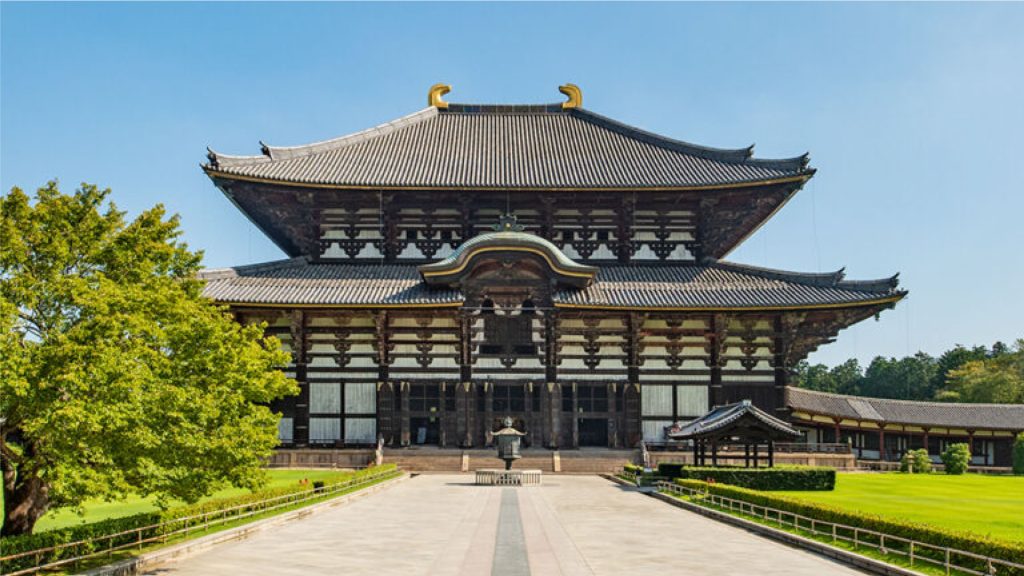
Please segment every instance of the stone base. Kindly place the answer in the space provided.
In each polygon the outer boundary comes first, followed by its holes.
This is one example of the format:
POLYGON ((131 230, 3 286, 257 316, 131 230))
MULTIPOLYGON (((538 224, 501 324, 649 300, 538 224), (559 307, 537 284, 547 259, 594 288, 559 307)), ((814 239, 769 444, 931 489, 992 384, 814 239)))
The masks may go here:
POLYGON ((478 485, 521 486, 539 486, 542 481, 542 470, 512 470, 490 469, 476 470, 475 482, 478 485))

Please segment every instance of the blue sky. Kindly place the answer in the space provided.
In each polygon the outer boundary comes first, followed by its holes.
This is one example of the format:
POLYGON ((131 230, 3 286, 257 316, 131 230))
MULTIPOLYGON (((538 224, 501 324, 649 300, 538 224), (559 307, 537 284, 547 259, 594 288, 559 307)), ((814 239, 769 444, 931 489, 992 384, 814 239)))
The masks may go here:
POLYGON ((181 216, 186 239, 214 267, 277 259, 282 256, 211 184, 198 168, 208 145, 226 153, 257 154, 259 141, 288 146, 341 135, 419 110, 432 83, 452 83, 451 102, 533 103, 562 101, 555 87, 569 81, 583 87, 586 108, 659 133, 710 146, 738 147, 756 143, 758 157, 790 157, 810 150, 818 176, 770 222, 729 257, 735 261, 802 271, 825 271, 845 267, 849 278, 876 278, 898 272, 912 295, 895 309, 846 331, 810 358, 831 365, 852 356, 866 362, 876 355, 899 356, 921 350, 935 354, 957 343, 982 344, 1024 337, 1022 214, 1024 210, 1024 4, 324 4, 0 4, 0 186, 32 189, 55 177, 69 189, 83 180, 113 188, 117 205, 134 213, 159 201, 181 216))

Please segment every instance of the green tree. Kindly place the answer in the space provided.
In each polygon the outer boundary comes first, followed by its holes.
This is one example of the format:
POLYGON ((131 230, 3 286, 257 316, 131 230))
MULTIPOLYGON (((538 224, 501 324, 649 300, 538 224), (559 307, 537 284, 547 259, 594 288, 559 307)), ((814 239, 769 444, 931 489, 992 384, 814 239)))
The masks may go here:
POLYGON ((951 372, 946 389, 942 392, 941 397, 963 402, 984 403, 1024 403, 1024 339, 1020 339, 1005 352, 987 359, 968 362, 958 369, 951 372))
POLYGON ((275 339, 263 337, 262 326, 237 324, 225 311, 201 296, 202 283, 194 278, 202 257, 179 241, 178 217, 167 218, 160 205, 131 220, 106 201, 109 191, 85 184, 72 195, 64 195, 53 181, 37 191, 34 202, 17 187, 2 198, 0 226, 0 412, 4 507, 3 536, 31 532, 38 518, 50 507, 79 506, 87 498, 117 499, 131 493, 156 496, 162 505, 173 498, 192 502, 221 486, 258 487, 264 480, 261 463, 275 445, 278 416, 262 404, 297 392, 297 386, 276 369, 288 361, 275 339))
POLYGON ((865 371, 860 390, 860 394, 871 397, 916 400, 928 400, 934 396, 933 383, 937 368, 935 359, 922 351, 917 354, 899 359, 893 358, 876 357, 865 371))
POLYGON ((961 367, 968 362, 987 359, 989 356, 989 351, 983 346, 976 346, 969 349, 959 344, 943 353, 936 361, 936 371, 933 377, 931 388, 936 391, 940 391, 937 399, 946 399, 941 396, 941 391, 946 386, 950 373, 961 367))
POLYGON ((955 475, 962 475, 968 470, 971 458, 970 447, 965 443, 950 444, 941 454, 940 458, 944 465, 946 474, 955 475))

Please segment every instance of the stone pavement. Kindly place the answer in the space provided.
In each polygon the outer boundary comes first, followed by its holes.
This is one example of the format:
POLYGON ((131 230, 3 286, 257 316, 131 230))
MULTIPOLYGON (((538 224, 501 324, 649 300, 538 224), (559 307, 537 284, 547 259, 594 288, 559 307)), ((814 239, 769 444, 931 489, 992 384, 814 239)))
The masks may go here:
POLYGON ((237 574, 312 575, 363 574, 411 576, 421 574, 518 576, 607 574, 636 576, 673 574, 825 576, 861 574, 853 569, 666 504, 596 476, 547 476, 541 488, 476 487, 470 475, 421 475, 377 494, 305 519, 156 568, 146 573, 178 576, 237 574))

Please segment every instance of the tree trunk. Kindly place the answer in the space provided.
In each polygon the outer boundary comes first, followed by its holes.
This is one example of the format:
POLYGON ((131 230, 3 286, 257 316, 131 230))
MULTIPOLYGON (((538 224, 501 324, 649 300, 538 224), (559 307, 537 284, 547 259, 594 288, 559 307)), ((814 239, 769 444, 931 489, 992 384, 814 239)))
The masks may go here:
POLYGON ((9 463, 5 463, 3 475, 4 517, 1 536, 12 536, 31 533, 37 520, 45 513, 49 505, 49 488, 43 480, 36 476, 20 477, 9 463))

